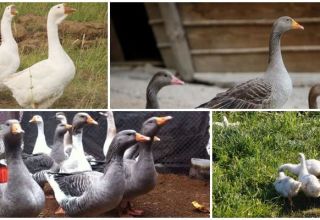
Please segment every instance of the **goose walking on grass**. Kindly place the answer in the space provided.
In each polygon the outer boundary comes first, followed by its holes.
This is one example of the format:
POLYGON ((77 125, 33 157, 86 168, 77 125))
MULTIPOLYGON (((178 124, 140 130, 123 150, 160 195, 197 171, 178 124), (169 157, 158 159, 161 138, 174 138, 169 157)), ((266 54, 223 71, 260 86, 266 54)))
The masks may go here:
POLYGON ((302 184, 301 188, 304 193, 308 196, 311 197, 319 197, 320 195, 320 183, 316 176, 313 175, 308 172, 306 163, 305 156, 303 153, 299 153, 299 157, 301 165, 301 168, 299 174, 299 180, 302 184))
MULTIPOLYGON (((310 159, 306 160, 306 166, 309 173, 318 177, 320 177, 320 161, 315 159, 310 159)), ((299 175, 301 168, 301 163, 297 164, 294 164, 288 163, 280 166, 278 170, 281 171, 285 171, 287 170, 293 174, 294 174, 297 176, 299 175)))
POLYGON ((113 140, 106 158, 106 165, 104 173, 93 171, 70 175, 58 174, 47 174, 47 179, 53 190, 57 201, 68 216, 97 216, 113 209, 119 204, 123 196, 125 189, 125 174, 123 166, 123 155, 125 150, 136 143, 150 141, 150 138, 142 135, 132 130, 125 130, 118 133, 113 140))
POLYGON ((248 81, 238 85, 222 93, 217 94, 212 100, 197 107, 200 108, 209 108, 216 109, 214 108, 235 109, 251 109, 274 108, 281 108, 286 103, 292 92, 292 82, 290 77, 283 62, 280 44, 281 36, 286 32, 293 29, 305 29, 290 17, 285 16, 277 19, 274 23, 270 37, 268 66, 266 71, 263 76, 248 81))
POLYGON ((14 39, 11 26, 13 18, 17 15, 17 11, 15 5, 10 5, 5 8, 1 21, 1 35, 0 58, 0 90, 3 90, 5 87, 2 82, 4 78, 8 77, 11 74, 16 72, 20 65, 20 60, 18 48, 18 45, 14 39))
POLYGON ((146 104, 146 108, 149 109, 159 109, 160 107, 157 96, 159 91, 164 87, 170 85, 182 85, 185 83, 179 79, 173 75, 173 74, 168 71, 160 71, 155 74, 150 81, 147 87, 146 96, 147 103, 146 104))
POLYGON ((61 45, 58 34, 58 26, 67 16, 75 11, 75 9, 68 7, 64 4, 59 4, 52 7, 49 12, 47 22, 48 46, 48 59, 43 60, 20 72, 13 74, 2 82, 11 90, 13 96, 21 107, 26 108, 49 108, 63 93, 64 89, 71 81, 74 77, 75 73, 75 66, 73 62, 61 45))
POLYGON ((290 177, 285 175, 284 172, 279 172, 279 175, 274 183, 274 186, 277 192, 283 196, 283 197, 288 198, 291 208, 293 205, 292 198, 297 195, 299 191, 302 184, 300 183, 302 182, 297 181, 290 177))
POLYGON ((22 137, 24 132, 17 120, 8 120, 3 127, 3 133, 9 173, 8 182, 0 184, 0 217, 34 217, 38 216, 44 207, 45 203, 45 197, 43 192, 39 185, 34 181, 23 162, 21 154, 22 150, 21 146, 22 142, 22 137))

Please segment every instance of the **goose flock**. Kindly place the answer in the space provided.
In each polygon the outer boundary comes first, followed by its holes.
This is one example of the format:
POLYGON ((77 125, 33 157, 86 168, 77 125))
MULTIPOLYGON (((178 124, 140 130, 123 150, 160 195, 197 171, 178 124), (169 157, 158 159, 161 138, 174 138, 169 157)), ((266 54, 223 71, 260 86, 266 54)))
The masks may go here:
POLYGON ((20 65, 20 59, 18 49, 18 45, 13 36, 11 25, 14 16, 16 16, 18 12, 15 6, 11 5, 5 8, 1 22, 1 35, 2 43, 0 47, 0 89, 9 89, 19 105, 24 108, 48 108, 62 95, 65 87, 71 82, 75 75, 76 69, 72 60, 64 50, 60 42, 58 31, 58 25, 70 14, 76 11, 76 10, 64 4, 59 4, 52 7, 48 13, 47 22, 48 50, 48 59, 43 60, 19 72, 16 72, 20 65))
POLYGON ((292 198, 298 194, 300 190, 308 197, 312 197, 316 198, 320 197, 320 183, 317 177, 320 177, 320 161, 313 159, 306 160, 304 153, 299 153, 299 157, 300 163, 298 164, 293 164, 289 163, 281 165, 278 170, 279 171, 279 175, 274 184, 276 191, 284 197, 288 198, 291 206, 293 205, 292 198), (289 176, 285 175, 284 171, 287 171, 294 175, 295 175, 299 178, 296 180, 289 176))
POLYGON ((101 113, 102 117, 107 117, 108 121, 107 135, 103 149, 105 160, 99 161, 84 151, 82 140, 84 127, 98 126, 98 124, 88 113, 80 112, 74 115, 71 125, 67 123, 67 119, 63 112, 56 113, 57 124, 54 135, 52 146, 48 146, 44 134, 44 121, 40 115, 34 115, 29 122, 35 124, 38 129, 38 136, 32 154, 23 153, 23 136, 24 132, 18 120, 11 119, 5 122, 2 126, 1 140, 3 140, 4 151, 1 147, 0 155, 4 155, 6 166, 1 164, 0 169, 0 217, 37 217, 45 206, 45 194, 42 187, 49 184, 53 191, 54 197, 60 206, 56 213, 62 213, 68 216, 90 216, 95 217, 116 208, 120 216, 139 216, 143 214, 143 210, 132 209, 131 201, 136 198, 151 191, 156 185, 157 173, 155 169, 152 151, 153 142, 161 140, 156 136, 160 129, 171 120, 172 116, 156 117, 151 117, 142 124, 141 133, 131 130, 123 130, 117 133, 112 111, 105 113, 101 113), (135 154, 127 153, 130 148, 135 148, 135 154), (7 168, 2 170, 3 166, 7 168))

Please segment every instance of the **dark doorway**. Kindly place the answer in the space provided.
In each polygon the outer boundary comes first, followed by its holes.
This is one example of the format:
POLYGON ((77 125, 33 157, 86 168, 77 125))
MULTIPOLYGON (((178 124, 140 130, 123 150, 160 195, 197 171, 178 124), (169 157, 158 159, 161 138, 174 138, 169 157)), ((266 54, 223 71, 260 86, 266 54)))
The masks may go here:
MULTIPOLYGON (((110 3, 110 14, 118 40, 121 46, 124 57, 126 61, 151 60, 159 61, 162 60, 159 50, 156 45, 156 41, 152 31, 151 27, 148 23, 148 19, 147 12, 143 3, 110 3)), ((112 38, 111 43, 112 45, 112 38)), ((112 57, 112 50, 111 55, 112 57)))

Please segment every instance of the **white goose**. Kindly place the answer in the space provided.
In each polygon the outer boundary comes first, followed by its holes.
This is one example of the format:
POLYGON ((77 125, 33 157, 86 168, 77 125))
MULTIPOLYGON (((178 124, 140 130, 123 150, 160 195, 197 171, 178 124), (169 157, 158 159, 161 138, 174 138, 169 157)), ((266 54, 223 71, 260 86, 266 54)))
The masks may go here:
POLYGON ((93 124, 97 125, 98 124, 90 115, 86 113, 80 112, 75 115, 73 119, 72 130, 72 144, 73 146, 69 158, 63 162, 62 166, 60 168, 60 172, 65 173, 82 172, 87 171, 91 171, 92 169, 88 161, 87 161, 83 147, 82 139, 83 131, 83 127, 87 124, 93 124))
POLYGON ((38 154, 43 153, 49 155, 51 152, 51 148, 48 147, 45 137, 44 130, 44 123, 42 117, 39 115, 34 115, 30 121, 28 122, 32 123, 36 123, 37 124, 38 134, 34 148, 32 154, 38 154))
POLYGON ((107 130, 106 139, 104 143, 103 150, 104 156, 106 156, 108 152, 110 145, 113 139, 116 134, 116 127, 114 119, 113 112, 111 111, 110 111, 103 113, 104 112, 100 112, 100 114, 106 117, 107 121, 107 130))
POLYGON ((301 165, 301 167, 299 175, 299 180, 302 184, 301 188, 304 193, 308 196, 311 197, 319 197, 320 195, 320 183, 316 176, 313 175, 308 172, 306 163, 305 159, 305 155, 303 153, 299 153, 299 157, 301 165))
POLYGON ((2 85, 2 80, 7 77, 11 74, 16 72, 20 65, 20 59, 18 50, 18 46, 13 36, 11 26, 12 20, 13 18, 17 13, 16 7, 14 5, 10 5, 5 8, 1 21, 1 37, 2 43, 0 47, 0 88, 1 90, 5 88, 3 84, 2 85))
POLYGON ((71 81, 74 77, 75 73, 75 66, 73 62, 61 45, 58 34, 58 26, 67 16, 69 14, 76 10, 63 4, 58 4, 50 9, 48 16, 47 23, 48 45, 49 49, 48 54, 48 59, 43 60, 20 72, 14 74, 4 80, 3 82, 12 92, 14 98, 15 98, 19 105, 25 108, 49 108, 63 93, 64 89, 71 81))
POLYGON ((284 197, 288 198, 289 201, 291 206, 293 205, 292 202, 292 197, 296 196, 300 190, 301 184, 299 181, 297 181, 290 177, 285 175, 284 172, 279 172, 279 176, 278 177, 274 183, 274 188, 275 186, 276 191, 284 197))
MULTIPOLYGON (((307 169, 309 173, 318 177, 320 176, 320 161, 315 159, 309 159, 305 161, 307 162, 306 163, 307 169)), ((292 173, 298 176, 301 168, 301 163, 297 164, 294 164, 288 163, 280 166, 278 170, 280 171, 284 171, 287 170, 292 173)))

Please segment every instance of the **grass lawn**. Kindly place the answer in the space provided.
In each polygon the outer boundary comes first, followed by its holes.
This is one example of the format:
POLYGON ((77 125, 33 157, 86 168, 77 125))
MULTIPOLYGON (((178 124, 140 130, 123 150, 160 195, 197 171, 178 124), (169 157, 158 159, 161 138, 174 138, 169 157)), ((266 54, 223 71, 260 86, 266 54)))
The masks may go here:
MULTIPOLYGON (((82 32, 77 38, 73 35, 69 35, 67 30, 64 35, 60 34, 61 42, 65 50, 75 63, 76 69, 76 74, 74 79, 65 89, 63 96, 55 102, 52 108, 107 108, 107 54, 107 37, 103 34, 90 39, 89 46, 83 47, 75 46, 74 42, 82 40, 82 32)), ((48 53, 46 34, 41 25, 46 21, 46 17, 51 7, 58 3, 15 3, 19 14, 15 20, 20 16, 32 15, 41 16, 39 22, 29 23, 21 23, 25 28, 29 37, 25 40, 31 40, 35 39, 41 41, 40 46, 29 50, 23 50, 19 41, 19 48, 21 63, 19 70, 22 70, 42 60, 47 58, 47 51, 48 53), (39 32, 39 37, 31 36, 35 32, 39 32)), ((66 5, 78 9, 75 13, 67 17, 66 21, 73 21, 79 23, 87 22, 95 24, 102 24, 106 29, 107 25, 107 3, 69 3, 66 5)), ((12 96, 10 91, 1 92, 0 108, 20 108, 12 96)), ((4 8, 10 3, 0 3, 0 13, 2 13, 4 8)))
MULTIPOLYGON (((213 112, 213 121, 221 121, 223 115, 227 116, 229 122, 234 122, 238 121, 242 124, 237 128, 224 128, 213 125, 213 208, 212 212, 214 217, 311 217, 320 216, 320 198, 307 198, 301 191, 298 196, 293 198, 294 207, 291 209, 287 201, 278 195, 273 186, 273 184, 278 174, 277 170, 280 165, 286 163, 299 163, 298 156, 298 152, 303 152, 307 159, 320 159, 320 112, 213 112)), ((295 175, 289 175, 296 179, 295 175)))

